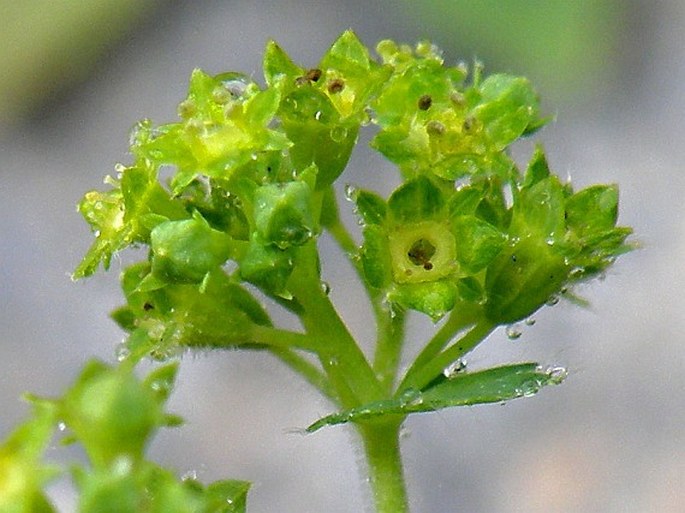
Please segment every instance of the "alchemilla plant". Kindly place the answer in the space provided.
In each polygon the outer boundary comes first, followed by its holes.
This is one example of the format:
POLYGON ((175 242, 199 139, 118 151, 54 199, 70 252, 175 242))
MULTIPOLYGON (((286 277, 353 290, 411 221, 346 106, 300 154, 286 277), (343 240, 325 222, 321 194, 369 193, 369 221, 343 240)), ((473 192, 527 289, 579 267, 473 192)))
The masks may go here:
POLYGON ((178 105, 178 122, 156 125, 145 119, 131 133, 131 164, 117 165, 106 190, 88 192, 78 207, 94 232, 95 240, 73 275, 78 280, 108 266, 114 254, 130 246, 148 247, 147 259, 125 269, 120 277, 126 303, 112 315, 129 336, 118 350, 118 364, 91 361, 61 398, 30 398, 34 415, 8 437, 0 449, 0 510, 8 512, 54 512, 43 487, 62 471, 44 462, 43 453, 57 430, 83 447, 90 462, 70 467, 80 512, 244 512, 249 483, 229 479, 207 485, 184 479, 145 458, 147 444, 159 428, 179 425, 182 419, 165 411, 181 353, 196 350, 268 350, 330 400, 334 413, 311 423, 307 432, 346 422, 358 433, 366 458, 373 499, 378 513, 409 512, 399 446, 399 430, 408 415, 459 406, 502 402, 535 394, 542 387, 564 381, 565 369, 531 362, 509 363, 483 370, 466 367, 463 358, 500 325, 516 338, 516 326, 546 304, 572 295, 573 285, 600 275, 629 247, 630 228, 617 226, 618 188, 600 184, 576 191, 552 172, 539 145, 524 170, 510 157, 509 146, 539 130, 548 121, 540 112, 537 95, 527 79, 503 74, 483 75, 481 65, 446 67, 437 48, 424 41, 413 47, 380 41, 376 59, 350 31, 341 34, 315 68, 300 67, 273 41, 265 47, 263 86, 241 73, 208 74, 198 69, 191 74, 188 96, 178 105), (332 302, 320 270, 333 262, 321 261, 317 242, 325 231, 338 243, 360 278, 377 324, 373 354, 365 355, 332 302), (340 179, 364 126, 376 128, 370 145, 397 166, 402 183, 387 197, 340 179), (406 313, 413 310, 429 316, 437 326, 416 355, 403 354, 406 313), (340 220, 336 191, 343 186, 363 229, 358 242, 340 220), (300 319, 301 330, 284 329, 273 322, 265 297, 300 319), (132 372, 140 360, 151 357, 162 363, 142 380, 132 372))

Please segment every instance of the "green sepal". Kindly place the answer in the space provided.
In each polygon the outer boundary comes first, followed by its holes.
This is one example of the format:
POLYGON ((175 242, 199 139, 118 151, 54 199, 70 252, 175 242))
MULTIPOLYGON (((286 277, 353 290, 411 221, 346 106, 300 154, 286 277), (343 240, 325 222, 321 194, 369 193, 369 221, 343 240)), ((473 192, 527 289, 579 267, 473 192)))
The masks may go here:
POLYGON ((142 382, 153 392, 159 402, 166 402, 173 390, 177 374, 178 374, 179 366, 178 362, 172 362, 172 363, 160 366, 151 371, 142 382))
POLYGON ((506 242, 506 236, 492 225, 472 215, 463 215, 452 218, 452 228, 457 248, 457 258, 463 271, 470 274, 474 274, 487 267, 502 249, 506 242))
POLYGON ((352 30, 347 30, 340 35, 321 59, 321 68, 334 68, 345 74, 361 74, 366 73, 370 70, 371 64, 368 50, 352 30))
POLYGON ((566 221, 569 229, 581 238, 614 228, 617 220, 618 212, 618 188, 614 185, 595 185, 579 191, 569 198, 566 203, 566 221))
POLYGON ((245 513, 248 492, 251 486, 249 482, 236 480, 223 480, 211 483, 204 491, 206 506, 202 513, 245 513))
POLYGON ((355 191, 353 197, 356 207, 355 211, 364 225, 374 224, 381 225, 385 221, 387 212, 387 204, 379 195, 371 191, 359 189, 355 191))
POLYGON ((152 275, 162 283, 200 283, 209 272, 223 265, 232 254, 232 242, 229 236, 223 232, 213 229, 209 223, 196 211, 191 219, 176 221, 169 221, 158 225, 152 230, 150 238, 150 245, 152 253, 152 275))
POLYGON ((521 189, 515 199, 509 232, 511 236, 525 237, 531 234, 551 243, 562 239, 566 231, 565 208, 566 201, 564 188, 556 176, 550 176, 535 182, 532 186, 521 189))
POLYGON ((374 224, 369 224, 363 228, 363 234, 364 242, 360 252, 360 256, 365 278, 370 285, 375 288, 382 288, 390 284, 392 278, 391 273, 392 265, 386 232, 381 226, 374 224))
POLYGON ((464 301, 475 305, 479 305, 483 303, 485 299, 485 292, 482 284, 480 280, 472 276, 467 276, 456 281, 460 299, 464 301))
POLYGON ((312 210, 312 192, 310 187, 302 181, 290 182, 264 185, 256 189, 254 196, 254 218, 258 236, 264 242, 276 245, 281 249, 286 249, 292 246, 299 246, 307 242, 314 234, 316 228, 312 210))
POLYGON ((542 239, 529 237, 518 241, 501 251, 487 269, 485 284, 487 299, 484 308, 485 315, 491 321, 498 324, 510 324, 528 317, 544 305, 555 294, 559 292, 568 278, 570 269, 564 258, 542 239))
POLYGON ((434 219, 444 212, 446 202, 443 192, 425 176, 421 176, 406 182, 393 192, 388 200, 388 209, 390 220, 398 224, 419 222, 434 219))
POLYGON ((326 93, 343 119, 354 119, 360 122, 366 122, 368 116, 364 109, 368 106, 370 100, 381 88, 392 71, 370 59, 368 50, 352 31, 346 31, 337 39, 322 58, 319 65, 323 75, 316 85, 326 93))
POLYGON ((539 114, 538 98, 528 79, 502 74, 496 74, 488 77, 481 83, 478 89, 480 96, 480 103, 473 111, 473 116, 482 123, 489 136, 491 143, 500 151, 523 134, 531 124, 538 124, 539 114))
POLYGON ((423 313, 429 316, 435 322, 439 321, 443 316, 454 308, 458 297, 458 288, 455 282, 445 279, 429 282, 407 283, 394 287, 387 295, 388 300, 405 308, 415 310, 423 313))
POLYGON ((535 363, 524 363, 498 367, 476 372, 459 373, 450 379, 440 380, 422 391, 411 389, 404 392, 400 397, 371 403, 324 417, 309 426, 306 431, 313 432, 325 426, 353 422, 361 423, 387 417, 417 413, 431 412, 450 407, 492 403, 501 403, 509 400, 533 395, 546 385, 561 383, 562 378, 554 370, 544 371, 535 363))
POLYGON ((309 85, 305 85, 294 90, 283 99, 279 113, 281 117, 282 126, 289 140, 294 141, 289 153, 295 167, 303 169, 314 163, 318 167, 317 190, 330 186, 345 169, 358 136, 360 120, 351 117, 343 119, 327 95, 323 92, 309 85))
POLYGON ((274 245, 268 244, 256 239, 250 241, 246 254, 239 263, 240 274, 241 278, 259 287, 267 293, 283 297, 290 297, 286 285, 294 266, 294 248, 283 250, 274 245))
POLYGON ((543 149, 540 145, 536 145, 534 153, 528 165, 522 186, 522 187, 529 188, 544 179, 548 178, 551 174, 547 160, 543 149))
POLYGON ((449 198, 448 208, 450 217, 454 217, 462 215, 467 215, 474 214, 478 206, 485 196, 484 188, 474 185, 467 185, 456 190, 449 198))
POLYGON ((267 44, 264 52, 263 65, 263 71, 266 83, 270 87, 276 87, 280 81, 288 81, 293 84, 296 78, 304 73, 304 70, 293 62, 284 50, 274 41, 270 40, 267 44))

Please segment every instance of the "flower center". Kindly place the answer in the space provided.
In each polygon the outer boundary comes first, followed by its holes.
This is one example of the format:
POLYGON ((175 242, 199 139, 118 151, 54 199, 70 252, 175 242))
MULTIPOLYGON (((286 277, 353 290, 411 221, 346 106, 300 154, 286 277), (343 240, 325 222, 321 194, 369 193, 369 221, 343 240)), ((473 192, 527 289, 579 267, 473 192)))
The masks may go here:
POLYGON ((421 238, 413 243, 407 254, 407 256, 411 262, 415 265, 423 267, 424 270, 428 271, 433 269, 433 265, 430 260, 436 254, 436 247, 431 242, 424 238, 421 238))

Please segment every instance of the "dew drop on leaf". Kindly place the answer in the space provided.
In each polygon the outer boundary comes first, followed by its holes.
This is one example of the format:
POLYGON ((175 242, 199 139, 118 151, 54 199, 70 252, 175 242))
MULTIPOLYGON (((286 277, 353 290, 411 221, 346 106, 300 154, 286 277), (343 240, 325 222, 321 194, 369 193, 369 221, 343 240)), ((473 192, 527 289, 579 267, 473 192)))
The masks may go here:
POLYGON ((550 367, 545 371, 550 379, 551 383, 555 384, 559 384, 563 382, 568 375, 568 371, 565 367, 559 366, 553 366, 555 367, 550 367))
POLYGON ((327 282, 323 281, 321 283, 321 287, 322 291, 325 295, 329 295, 331 288, 329 284, 327 282))
POLYGON ((345 196, 347 200, 352 202, 356 202, 359 193, 357 187, 349 183, 345 185, 344 190, 345 196))
POLYGON ((467 361, 460 358, 446 367, 443 371, 443 375, 447 378, 450 379, 456 376, 457 374, 465 372, 467 367, 467 361))
POLYGON ((511 340, 515 340, 519 339, 522 335, 522 331, 520 325, 518 324, 511 324, 513 325, 508 325, 505 329, 505 333, 507 337, 511 340))
POLYGON ((556 305, 559 303, 560 299, 558 295, 553 295, 546 301, 546 305, 551 307, 556 305))
POLYGON ((181 477, 181 480, 184 481, 193 480, 197 480, 197 471, 195 470, 188 470, 190 471, 186 471, 181 477))
POLYGON ((130 354, 130 350, 126 344, 125 342, 122 342, 116 346, 115 351, 115 355, 118 361, 121 362, 125 360, 130 354))

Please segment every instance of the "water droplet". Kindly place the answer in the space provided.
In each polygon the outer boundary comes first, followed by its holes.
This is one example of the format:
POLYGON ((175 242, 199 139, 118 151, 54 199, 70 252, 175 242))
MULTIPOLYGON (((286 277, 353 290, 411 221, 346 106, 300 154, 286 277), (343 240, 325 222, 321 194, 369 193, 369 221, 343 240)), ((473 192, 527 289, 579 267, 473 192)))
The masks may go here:
POLYGON ((422 395, 420 391, 413 388, 409 388, 402 393, 399 398, 400 407, 404 407, 417 404, 421 404, 423 401, 422 395))
POLYGON ((125 360, 130 354, 130 350, 125 342, 122 342, 116 346, 115 351, 115 355, 118 361, 121 362, 125 360))
POLYGON ((444 376, 449 379, 454 378, 457 374, 465 372, 467 367, 467 361, 460 358, 446 367, 443 371, 444 376))
POLYGON ((349 183, 345 185, 344 190, 345 196, 347 200, 355 203, 359 194, 357 187, 349 183))
POLYGON ((242 96, 245 92, 248 86, 247 82, 241 78, 233 78, 231 79, 223 80, 221 83, 224 89, 234 96, 238 97, 242 96))
POLYGON ((322 115, 322 111, 317 111, 314 116, 317 121, 319 121, 320 120, 322 115))
POLYGON ((560 299, 558 295, 553 295, 546 301, 546 305, 551 307, 556 305, 559 303, 560 299))
POLYGON ((526 319, 525 318, 524 324, 527 326, 532 326, 536 324, 536 320, 534 317, 530 317, 526 319))
POLYGON ((322 291, 325 295, 329 295, 331 288, 329 284, 327 282, 323 281, 321 283, 321 287, 322 291))
POLYGON ((524 382, 521 386, 517 391, 517 395, 524 397, 530 397, 534 395, 539 391, 540 387, 540 383, 536 380, 529 380, 531 381, 524 382))
POLYGON ((568 374, 568 370, 564 367, 560 366, 554 366, 550 367, 545 371, 550 380, 551 384, 559 384, 563 382, 567 378, 568 374))
POLYGON ((522 331, 520 325, 518 324, 511 324, 513 325, 508 325, 505 329, 506 336, 511 340, 515 340, 519 339, 522 335, 522 331))
POLYGON ((65 422, 61 421, 57 423, 57 429, 61 432, 65 431, 66 430, 66 426, 65 422))
POLYGON ((227 88, 222 85, 219 85, 213 89, 212 94, 212 98, 215 102, 219 104, 223 104, 227 103, 231 100, 233 96, 231 92, 227 88))
POLYGON ((99 238, 101 235, 101 231, 99 230, 95 230, 93 234, 95 238, 99 238))
POLYGON ((330 138, 335 142, 340 142, 344 141, 347 136, 347 129, 343 127, 339 126, 337 126, 330 130, 330 138))
POLYGON ((195 470, 188 470, 190 471, 186 471, 181 477, 181 480, 184 481, 193 480, 197 480, 197 471, 195 470))

